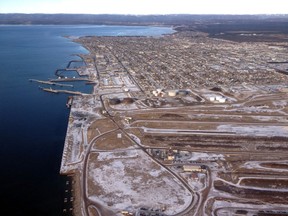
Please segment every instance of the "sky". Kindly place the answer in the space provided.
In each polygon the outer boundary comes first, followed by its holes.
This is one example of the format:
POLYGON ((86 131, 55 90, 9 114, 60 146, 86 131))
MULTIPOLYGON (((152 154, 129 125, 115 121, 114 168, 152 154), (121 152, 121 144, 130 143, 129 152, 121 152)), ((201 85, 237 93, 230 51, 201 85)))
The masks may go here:
POLYGON ((65 13, 88 14, 133 14, 137 15, 150 14, 288 14, 288 0, 0 0, 0 13, 65 13))

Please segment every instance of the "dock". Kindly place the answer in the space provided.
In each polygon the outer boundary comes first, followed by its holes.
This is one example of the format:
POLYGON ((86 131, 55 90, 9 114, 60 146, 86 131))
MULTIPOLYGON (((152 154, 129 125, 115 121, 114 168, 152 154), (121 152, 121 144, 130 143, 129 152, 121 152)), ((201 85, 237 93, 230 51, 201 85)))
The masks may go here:
POLYGON ((39 88, 43 90, 44 91, 58 94, 59 93, 63 93, 77 95, 86 95, 81 92, 77 91, 62 90, 58 90, 50 88, 44 88, 39 86, 39 88))
POLYGON ((79 81, 91 81, 87 78, 61 78, 59 79, 49 79, 50 82, 64 82, 79 81))
POLYGON ((50 92, 53 93, 60 93, 58 91, 51 88, 44 88, 39 86, 39 88, 43 90, 44 91, 50 92))
POLYGON ((64 84, 56 83, 50 80, 51 81, 45 81, 34 79, 29 79, 30 82, 35 82, 43 84, 52 85, 64 87, 71 87, 73 88, 74 86, 70 84, 64 84))

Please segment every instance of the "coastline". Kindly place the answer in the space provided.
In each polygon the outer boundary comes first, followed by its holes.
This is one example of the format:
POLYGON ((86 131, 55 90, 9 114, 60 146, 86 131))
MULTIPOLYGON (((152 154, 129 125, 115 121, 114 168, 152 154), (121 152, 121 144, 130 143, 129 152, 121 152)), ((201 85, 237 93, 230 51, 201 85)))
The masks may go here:
MULTIPOLYGON (((101 79, 99 89, 104 94, 109 93, 107 89, 115 84, 114 88, 123 93, 103 96, 106 108, 111 115, 123 113, 116 118, 126 131, 128 126, 159 127, 153 123, 157 120, 165 125, 159 132, 163 132, 165 128, 171 126, 166 135, 171 136, 171 131, 178 127, 176 122, 186 120, 191 121, 183 108, 173 111, 170 107, 178 104, 193 105, 186 108, 193 113, 193 120, 197 120, 204 127, 217 129, 217 116, 233 129, 232 133, 244 133, 245 125, 239 121, 238 128, 230 124, 241 119, 246 122, 255 122, 268 130, 264 134, 254 129, 256 125, 249 128, 257 135, 245 140, 252 144, 247 146, 241 137, 237 137, 238 146, 231 146, 223 139, 216 137, 218 144, 224 143, 222 147, 211 142, 212 138, 205 140, 211 146, 203 144, 194 139, 194 150, 204 148, 219 152, 229 149, 240 151, 246 149, 258 151, 276 162, 271 167, 288 161, 280 161, 286 156, 285 137, 279 138, 273 136, 284 136, 288 134, 280 128, 287 125, 287 93, 287 75, 274 72, 286 66, 278 64, 287 59, 286 45, 276 38, 273 42, 252 44, 253 40, 270 39, 267 35, 253 35, 244 31, 233 32, 233 35, 217 35, 225 39, 204 38, 200 35, 177 32, 179 37, 173 36, 170 42, 165 38, 138 36, 131 37, 115 36, 106 40, 103 35, 99 39, 77 37, 88 43, 71 42, 62 37, 70 32, 79 33, 81 29, 64 29, 60 27, 34 28, 32 24, 27 28, 20 25, 18 30, 23 31, 20 38, 17 32, 14 38, 10 36, 17 27, 1 26, 1 30, 8 27, 1 33, 2 41, 6 41, 5 36, 11 40, 10 44, 5 42, 2 51, 3 64, 2 69, 7 73, 2 73, 2 100, 6 101, 1 106, 3 123, 1 127, 4 137, 1 157, 3 161, 4 175, 4 215, 17 206, 16 210, 25 215, 42 214, 58 215, 55 211, 62 211, 64 189, 65 177, 59 176, 59 165, 62 161, 67 134, 67 125, 66 121, 75 117, 64 106, 67 96, 63 94, 53 95, 37 90, 38 84, 27 82, 31 77, 37 80, 49 79, 57 67, 61 67, 74 58, 72 53, 81 53, 85 48, 85 53, 78 57, 92 64, 94 55, 98 54, 100 66, 106 63, 102 58, 105 54, 112 63, 112 68, 99 67, 101 79), (152 90, 161 87, 167 87, 166 92, 177 97, 144 99, 142 94, 134 94, 129 87, 121 86, 128 76, 123 76, 124 72, 115 64, 119 61, 112 56, 117 56, 136 79, 152 90), (132 115, 136 107, 152 111, 142 116, 132 115), (224 103, 219 103, 214 95, 220 95, 228 100, 224 103), (240 43, 232 43, 229 39, 239 38, 240 43), (17 49, 19 44, 27 45, 27 49, 17 49), (202 109, 202 113, 192 109, 194 105, 202 109), (20 136, 13 134, 16 124, 20 136), (212 117, 213 123, 207 125, 201 121, 210 121, 212 117), (262 140, 259 135, 272 136, 262 140), (208 111, 208 105, 218 107, 208 111), (190 97, 180 99, 187 92, 190 97), (112 49, 101 50, 102 45, 112 49), (194 95, 200 95, 200 100, 195 99, 194 95), (156 111, 159 107, 165 114, 156 111), (110 106, 110 102, 121 103, 110 106), (137 117, 140 122, 133 124, 137 117), (191 94, 185 90, 192 88, 191 94), (90 39, 92 47, 88 50, 90 39), (121 99, 113 101, 114 96, 121 99), (143 124, 143 119, 147 122, 148 126, 143 124), (273 158, 278 153, 280 158, 273 158), (265 57, 259 58, 261 52, 265 57), (178 93, 173 89, 181 89, 178 93), (121 120, 120 116, 128 116, 121 120), (268 124, 276 126, 268 128, 268 124), (208 79, 200 80, 201 76, 208 79), (46 210, 47 202, 50 207, 46 210), (13 117, 6 114, 13 113, 13 117), (200 78, 196 77, 199 71, 200 78), (180 39, 187 36, 184 41, 180 39), (206 102, 201 104, 201 99, 206 102), (12 194, 17 192, 17 197, 12 194), (152 87, 148 87, 149 81, 152 87), (247 96, 249 101, 245 102, 247 96)), ((74 170, 82 167, 75 164, 70 181, 74 198, 81 197, 81 173, 77 172, 73 175, 74 170)), ((191 132, 191 127, 196 130, 202 127, 183 122, 181 129, 182 136, 191 132)), ((81 198, 75 201, 77 215, 81 215, 81 198)), ((155 136, 155 130, 145 130, 144 133, 151 137, 155 136)), ((64 73, 59 75, 76 76, 83 72, 64 73)), ((72 123, 81 127, 81 116, 72 123)), ((73 105, 73 109, 79 106, 77 111, 81 111, 79 103, 73 105)), ((80 138, 85 136, 85 126, 81 133, 80 138)), ((165 141, 165 137, 160 134, 159 140, 165 141)), ((220 130, 226 130, 230 127, 224 125, 220 130)), ((270 176, 278 173, 271 169, 270 176)), ((89 104, 91 112, 95 104, 89 104)), ((242 161, 250 160, 243 155, 242 161)), ((151 138, 151 142, 158 143, 158 141, 151 138)), ((224 161, 233 167, 233 163, 224 161)), ((81 64, 71 64, 76 67, 81 64)), ((87 92, 91 93, 90 86, 87 92)), ((97 128, 94 123, 93 128, 97 128)), ((90 198, 90 193, 86 197, 90 198)))
MULTIPOLYGON (((1 158, 4 166, 3 177, 4 186, 2 192, 6 199, 3 204, 3 214, 9 215, 16 204, 19 208, 15 209, 15 215, 19 211, 26 215, 42 214, 58 215, 62 213, 66 177, 59 174, 60 167, 67 130, 67 121, 70 115, 69 110, 64 107, 67 100, 67 95, 61 93, 57 94, 44 92, 38 88, 39 84, 35 82, 29 82, 29 79, 42 80, 48 80, 54 76, 55 69, 65 67, 70 60, 77 59, 73 53, 87 53, 82 46, 62 37, 62 35, 77 35, 83 33, 90 35, 96 34, 99 28, 84 28, 78 29, 69 27, 65 28, 50 26, 37 26, 31 25, 26 27, 18 26, 1 26, 1 54, 3 61, 1 77, 1 96, 2 100, 1 109, 1 115, 3 141, 1 158), (17 124, 19 136, 12 134, 17 124), (49 203, 49 209, 42 203, 49 203), (13 113, 12 118, 8 113, 13 113), (31 185, 24 188, 23 185, 31 185), (17 192, 17 198, 13 195, 17 192), (23 197, 28 198, 23 201, 23 197)), ((73 86, 91 94, 91 86, 83 87, 84 82, 78 82, 73 86)), ((109 28, 107 34, 114 34, 113 28, 109 28)), ((42 86, 49 88, 48 84, 41 83, 42 86)), ((62 75, 73 76, 71 72, 62 75)), ((149 28, 144 32, 154 31, 149 28)), ((63 88, 59 86, 54 88, 63 88)))
MULTIPOLYGON (((74 164, 69 164, 68 160, 68 156, 70 149, 71 145, 69 142, 69 133, 71 136, 71 132, 69 129, 69 125, 73 118, 72 111, 75 106, 74 100, 75 96, 72 97, 72 102, 70 110, 69 117, 68 125, 66 133, 62 157, 60 169, 60 175, 67 175, 72 177, 74 184, 72 184, 74 201, 73 202, 73 211, 74 215, 83 215, 83 210, 81 206, 81 201, 82 203, 81 196, 83 198, 81 190, 81 182, 80 178, 82 178, 78 170, 78 167, 73 165, 74 164)), ((72 38, 68 36, 64 36, 67 38, 78 44, 84 48, 89 53, 83 54, 76 54, 76 56, 80 57, 83 62, 85 63, 85 67, 80 70, 76 70, 80 77, 81 76, 89 75, 92 73, 87 73, 87 70, 93 70, 87 65, 93 60, 90 48, 81 41, 82 38, 90 38, 91 36, 83 36, 75 38, 72 38)), ((105 37, 125 37, 129 38, 130 37, 139 38, 143 37, 145 38, 150 36, 104 36, 105 37)), ((179 32, 176 31, 174 32, 160 35, 160 37, 164 37, 169 35, 173 35, 179 32)), ((92 78, 92 82, 98 82, 97 77, 92 78)), ((94 61, 93 66, 95 66, 95 71, 98 75, 97 67, 94 61)), ((98 86, 95 84, 92 90, 91 95, 95 91, 94 88, 98 86)), ((78 96, 81 97, 86 97, 84 96, 78 96)))

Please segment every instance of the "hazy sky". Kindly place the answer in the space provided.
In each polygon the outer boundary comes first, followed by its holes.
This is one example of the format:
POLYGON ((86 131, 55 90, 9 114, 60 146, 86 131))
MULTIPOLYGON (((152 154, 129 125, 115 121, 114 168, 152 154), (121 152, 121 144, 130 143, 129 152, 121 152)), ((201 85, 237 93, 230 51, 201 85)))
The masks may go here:
POLYGON ((105 13, 108 14, 177 14, 181 13, 190 14, 288 14, 288 4, 287 0, 0 0, 0 13, 78 13, 101 14, 105 13))

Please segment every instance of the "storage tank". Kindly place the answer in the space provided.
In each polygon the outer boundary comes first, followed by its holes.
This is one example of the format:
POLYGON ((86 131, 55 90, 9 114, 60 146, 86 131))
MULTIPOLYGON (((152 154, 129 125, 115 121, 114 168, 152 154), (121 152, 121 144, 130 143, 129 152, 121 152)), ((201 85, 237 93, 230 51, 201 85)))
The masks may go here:
POLYGON ((218 101, 223 97, 218 95, 217 95, 215 99, 218 101))
POLYGON ((118 98, 113 98, 109 99, 109 104, 112 105, 116 105, 121 103, 121 100, 118 98))
POLYGON ((130 104, 134 102, 136 100, 133 98, 126 97, 128 98, 123 98, 122 102, 126 104, 130 104))
POLYGON ((173 90, 169 90, 171 91, 168 91, 168 96, 173 97, 175 97, 177 95, 177 91, 173 90))
POLYGON ((220 104, 221 103, 225 103, 227 99, 223 97, 219 99, 220 104))

